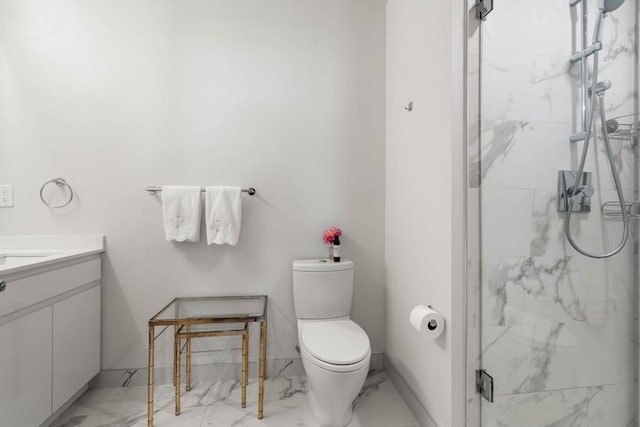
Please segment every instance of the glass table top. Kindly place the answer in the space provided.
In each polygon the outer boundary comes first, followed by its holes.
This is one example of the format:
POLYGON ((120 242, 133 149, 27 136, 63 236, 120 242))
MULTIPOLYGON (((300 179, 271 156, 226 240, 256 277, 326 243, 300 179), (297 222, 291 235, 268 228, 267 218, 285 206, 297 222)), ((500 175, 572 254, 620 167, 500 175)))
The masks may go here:
POLYGON ((185 321, 196 319, 218 320, 231 319, 250 319, 253 321, 258 321, 264 319, 267 298, 266 294, 256 296, 188 297, 176 298, 149 320, 149 324, 164 324, 175 322, 185 321))

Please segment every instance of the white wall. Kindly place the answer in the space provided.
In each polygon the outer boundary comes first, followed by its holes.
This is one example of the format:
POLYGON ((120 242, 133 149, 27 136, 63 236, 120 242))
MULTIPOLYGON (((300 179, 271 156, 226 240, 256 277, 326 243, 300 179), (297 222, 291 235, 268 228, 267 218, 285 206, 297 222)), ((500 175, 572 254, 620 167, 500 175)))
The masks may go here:
POLYGON ((108 239, 103 274, 103 370, 146 366, 146 320, 176 295, 266 294, 271 298, 268 358, 294 358, 297 338, 292 299, 290 264, 293 258, 327 256, 327 248, 320 242, 323 229, 335 224, 344 230, 343 251, 356 262, 356 284, 353 317, 370 334, 374 353, 383 351, 384 173, 385 4, 381 1, 90 1, 2 1, 0 8, 0 184, 14 184, 15 208, 0 210, 0 234, 57 234, 104 233, 108 239), (256 187, 257 197, 244 196, 243 231, 237 247, 169 243, 164 240, 160 200, 141 190, 149 184, 238 185, 256 187), (77 201, 67 209, 49 211, 37 196, 43 182, 55 176, 64 176, 76 191, 77 201))
POLYGON ((460 265, 463 219, 459 190, 464 186, 458 175, 463 173, 462 132, 454 132, 454 125, 462 127, 462 31, 464 20, 463 9, 449 0, 415 1, 394 0, 387 3, 387 89, 386 168, 386 273, 385 297, 386 317, 385 351, 387 359, 415 398, 414 411, 426 414, 420 420, 427 426, 457 426, 463 424, 464 405, 461 412, 458 385, 464 372, 462 350, 461 316, 463 304, 461 293, 463 278, 461 274, 453 274, 453 269, 464 270, 460 265), (446 317, 447 331, 436 340, 429 339, 411 327, 408 321, 410 310, 417 304, 430 304, 446 317), (411 100, 414 104, 412 113, 403 109, 411 100), (453 37, 459 30, 459 40, 453 37))

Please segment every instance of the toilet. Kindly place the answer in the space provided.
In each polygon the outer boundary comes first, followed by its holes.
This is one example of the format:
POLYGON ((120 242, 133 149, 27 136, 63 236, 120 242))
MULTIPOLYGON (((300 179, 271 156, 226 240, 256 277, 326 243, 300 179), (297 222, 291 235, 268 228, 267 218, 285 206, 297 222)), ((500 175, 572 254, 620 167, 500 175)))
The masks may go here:
POLYGON ((343 427, 350 422, 352 415, 352 404, 363 386, 369 367, 371 356, 370 341, 365 331, 350 319, 354 279, 354 265, 352 261, 331 262, 325 259, 293 260, 293 290, 298 329, 298 339, 303 366, 307 377, 307 396, 311 415, 321 427, 343 427))

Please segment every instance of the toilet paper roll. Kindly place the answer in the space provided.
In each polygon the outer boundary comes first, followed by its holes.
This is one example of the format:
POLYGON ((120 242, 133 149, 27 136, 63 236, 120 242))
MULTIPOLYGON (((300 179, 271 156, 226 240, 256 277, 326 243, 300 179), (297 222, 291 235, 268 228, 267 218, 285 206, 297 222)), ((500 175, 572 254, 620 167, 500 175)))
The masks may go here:
POLYGON ((441 335, 445 327, 445 319, 441 314, 433 310, 430 306, 424 305, 420 305, 413 308, 411 312, 409 321, 415 329, 426 334, 431 338, 436 338, 441 335))

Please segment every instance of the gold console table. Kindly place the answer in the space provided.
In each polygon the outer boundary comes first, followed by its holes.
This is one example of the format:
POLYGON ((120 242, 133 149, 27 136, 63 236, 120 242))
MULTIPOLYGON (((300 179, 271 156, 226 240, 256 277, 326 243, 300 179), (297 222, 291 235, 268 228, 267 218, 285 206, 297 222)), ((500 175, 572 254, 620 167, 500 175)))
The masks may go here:
POLYGON ((174 326, 174 362, 175 414, 180 415, 180 400, 181 390, 180 377, 181 365, 180 361, 182 350, 186 348, 186 391, 191 390, 191 342, 192 338, 238 335, 242 336, 242 359, 241 406, 246 408, 246 388, 248 381, 248 331, 249 323, 260 322, 260 351, 259 368, 258 419, 263 419, 264 388, 267 320, 266 315, 267 295, 253 296, 195 297, 176 298, 149 320, 148 375, 148 427, 153 427, 154 375, 154 340, 170 326, 174 326), (164 327, 156 336, 155 327, 164 327), (181 347, 183 339, 186 345, 181 347))

